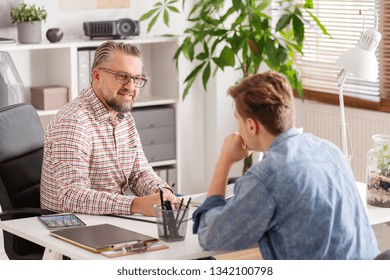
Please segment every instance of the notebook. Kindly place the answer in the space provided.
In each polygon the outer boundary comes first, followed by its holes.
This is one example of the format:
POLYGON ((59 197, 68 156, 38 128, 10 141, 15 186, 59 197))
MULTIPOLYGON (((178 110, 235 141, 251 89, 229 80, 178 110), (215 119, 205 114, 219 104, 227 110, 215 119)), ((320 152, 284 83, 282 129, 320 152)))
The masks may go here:
POLYGON ((121 244, 125 245, 134 242, 139 242, 144 244, 148 247, 152 244, 158 242, 159 239, 109 224, 102 224, 98 225, 69 228, 49 232, 51 235, 73 244, 96 253, 112 250, 120 248, 121 244))

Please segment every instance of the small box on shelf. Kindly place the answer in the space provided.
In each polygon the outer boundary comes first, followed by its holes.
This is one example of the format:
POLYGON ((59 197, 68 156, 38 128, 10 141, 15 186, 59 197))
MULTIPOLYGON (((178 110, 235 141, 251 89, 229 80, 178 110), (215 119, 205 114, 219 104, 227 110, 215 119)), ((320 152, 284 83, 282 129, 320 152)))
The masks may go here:
POLYGON ((68 88, 63 86, 40 86, 38 87, 31 87, 31 103, 36 109, 41 110, 48 110, 59 109, 63 106, 68 102, 68 88))

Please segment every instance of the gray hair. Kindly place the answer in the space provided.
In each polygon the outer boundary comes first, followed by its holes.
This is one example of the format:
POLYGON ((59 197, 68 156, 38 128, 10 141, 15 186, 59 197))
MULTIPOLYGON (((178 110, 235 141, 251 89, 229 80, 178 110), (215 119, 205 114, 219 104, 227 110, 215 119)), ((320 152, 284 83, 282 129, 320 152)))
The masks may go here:
POLYGON ((96 50, 92 67, 92 71, 97 67, 109 59, 111 55, 115 50, 119 50, 129 55, 135 56, 141 59, 142 62, 142 58, 140 50, 136 46, 129 44, 128 44, 121 42, 110 41, 106 41, 106 42, 100 45, 96 50))

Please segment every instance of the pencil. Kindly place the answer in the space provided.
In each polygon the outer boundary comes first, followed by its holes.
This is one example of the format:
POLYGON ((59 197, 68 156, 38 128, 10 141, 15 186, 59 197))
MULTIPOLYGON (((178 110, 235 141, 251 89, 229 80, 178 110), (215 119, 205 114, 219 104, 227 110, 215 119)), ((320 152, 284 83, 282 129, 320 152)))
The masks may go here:
POLYGON ((160 194, 161 208, 162 225, 163 227, 164 235, 167 239, 168 235, 167 230, 166 218, 165 214, 166 214, 164 210, 165 210, 165 205, 163 197, 163 192, 162 188, 158 184, 160 194))
POLYGON ((178 219, 180 214, 184 199, 181 199, 180 205, 179 205, 177 213, 175 220, 176 225, 178 221, 178 219))
POLYGON ((177 229, 179 230, 185 216, 187 211, 188 211, 188 208, 191 201, 191 196, 188 200, 182 216, 179 223, 178 222, 177 229))
POLYGON ((165 206, 163 198, 163 191, 161 187, 159 186, 161 185, 158 185, 159 189, 160 195, 161 209, 165 209, 165 206))

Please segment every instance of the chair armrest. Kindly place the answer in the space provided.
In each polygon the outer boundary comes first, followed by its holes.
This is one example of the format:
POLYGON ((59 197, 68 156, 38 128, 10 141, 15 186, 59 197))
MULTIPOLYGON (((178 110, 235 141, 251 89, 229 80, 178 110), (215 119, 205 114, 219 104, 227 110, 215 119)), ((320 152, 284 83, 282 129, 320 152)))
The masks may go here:
POLYGON ((15 208, 3 211, 4 212, 0 212, 0 220, 3 220, 4 218, 11 217, 15 215, 25 215, 34 216, 50 214, 55 214, 57 213, 49 210, 38 208, 34 208, 30 207, 32 208, 15 208))

